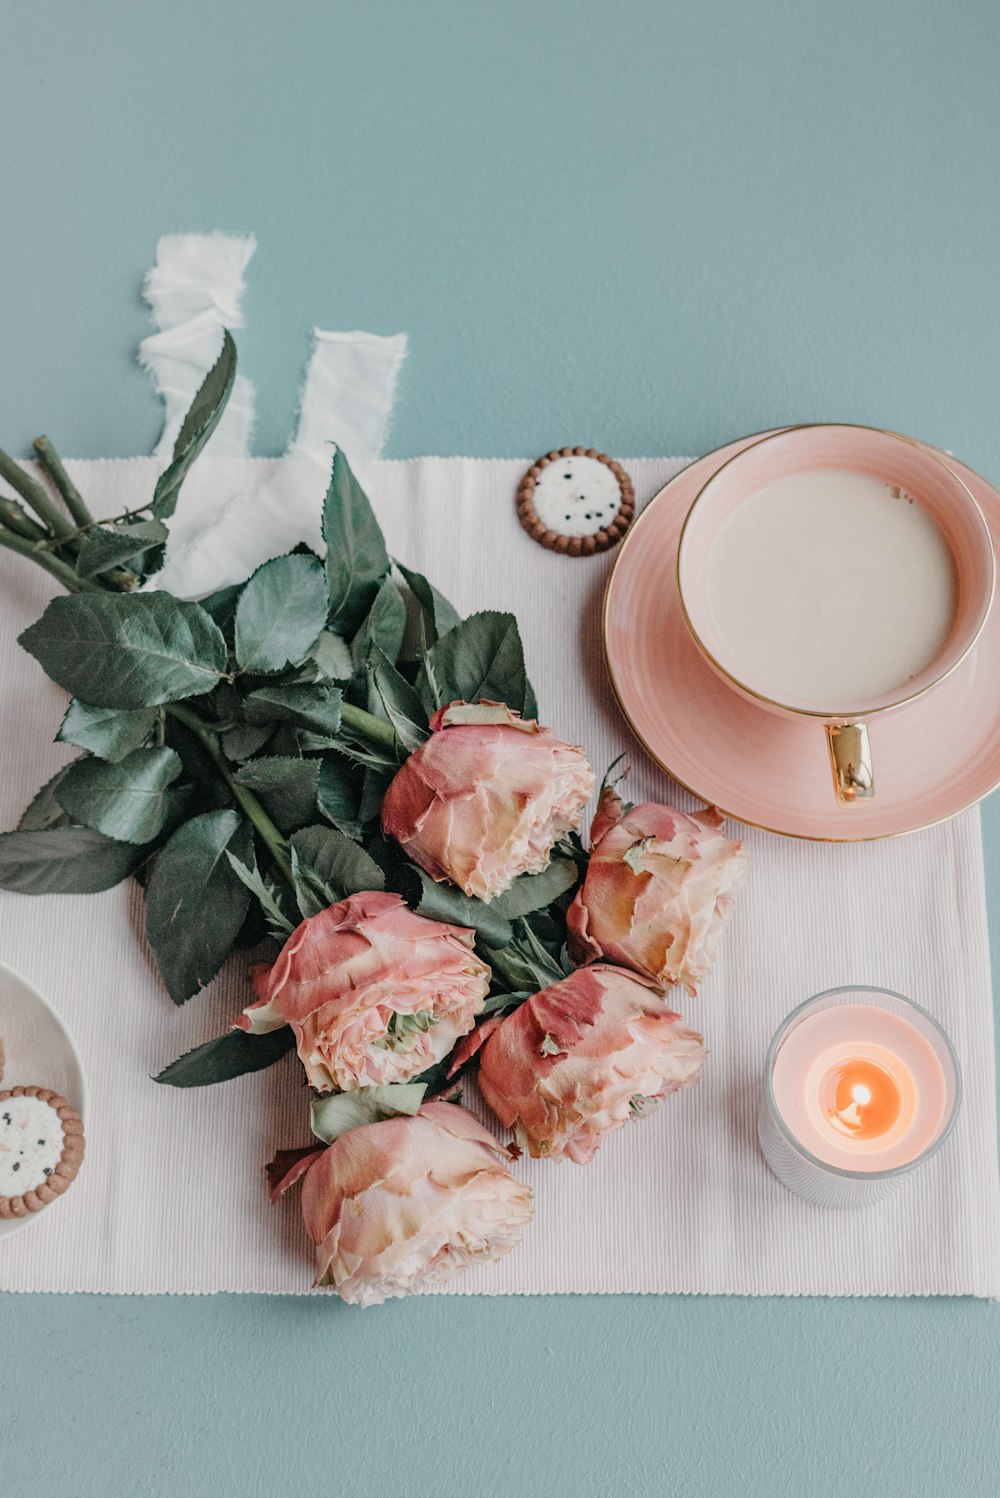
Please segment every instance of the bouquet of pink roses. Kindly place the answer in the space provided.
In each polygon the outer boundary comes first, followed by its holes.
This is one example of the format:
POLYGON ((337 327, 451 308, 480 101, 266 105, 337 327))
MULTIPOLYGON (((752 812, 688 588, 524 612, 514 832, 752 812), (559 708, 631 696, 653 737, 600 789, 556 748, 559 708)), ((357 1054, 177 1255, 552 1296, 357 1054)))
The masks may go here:
POLYGON ((235 948, 257 954, 248 974, 256 995, 228 1032, 169 1064, 156 1081, 183 1088, 228 1080, 296 1053, 308 1083, 314 1148, 280 1153, 267 1171, 273 1197, 301 1181, 304 1225, 317 1250, 317 1281, 365 1305, 408 1292, 513 1248, 532 1213, 531 1193, 506 1167, 522 1147, 535 1156, 590 1161, 604 1135, 698 1078, 705 1047, 663 998, 677 984, 694 995, 746 863, 741 844, 723 837, 719 813, 625 806, 613 786, 604 785, 587 853, 577 833, 595 778, 583 752, 539 725, 515 618, 486 612, 463 620, 425 578, 390 560, 371 506, 338 450, 323 513, 324 558, 302 548, 264 564, 244 583, 191 603, 154 587, 180 485, 216 425, 235 378, 235 351, 228 333, 150 500, 114 522, 96 523, 46 438, 35 444, 53 492, 0 452, 0 473, 19 497, 0 498, 0 544, 45 566, 66 588, 20 641, 71 699, 56 737, 82 751, 39 792, 15 831, 0 835, 0 887, 32 894, 98 891, 134 874, 144 884, 147 936, 167 990, 181 1004, 212 979, 235 948), (477 1066, 483 1099, 516 1141, 507 1148, 457 1103, 456 1080, 477 1066))

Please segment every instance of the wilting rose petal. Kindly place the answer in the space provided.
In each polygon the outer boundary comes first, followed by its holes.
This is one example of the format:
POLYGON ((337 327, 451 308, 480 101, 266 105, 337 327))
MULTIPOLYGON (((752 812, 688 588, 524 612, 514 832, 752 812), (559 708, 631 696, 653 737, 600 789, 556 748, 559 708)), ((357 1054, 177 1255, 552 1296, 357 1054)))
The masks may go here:
POLYGON ((266 1168, 266 1177, 271 1200, 276 1201, 286 1193, 307 1171, 323 1152, 323 1145, 278 1152, 273 1160, 266 1168))
POLYGON ((503 1016, 493 1015, 479 1024, 468 1034, 459 1041, 453 1053, 446 1078, 450 1079, 475 1056, 491 1035, 503 1021, 503 1016))

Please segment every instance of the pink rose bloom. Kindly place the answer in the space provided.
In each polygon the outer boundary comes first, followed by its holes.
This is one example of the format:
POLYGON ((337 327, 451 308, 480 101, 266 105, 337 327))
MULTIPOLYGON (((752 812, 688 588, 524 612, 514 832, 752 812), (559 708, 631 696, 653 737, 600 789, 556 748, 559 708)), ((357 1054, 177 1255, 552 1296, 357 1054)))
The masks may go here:
POLYGON ((474 931, 417 916, 396 893, 359 893, 303 921, 288 939, 272 968, 260 967, 251 974, 260 997, 237 1021, 238 1027, 257 1034, 291 1024, 310 1085, 322 1092, 407 1081, 449 1053, 458 1038, 470 1031, 489 991, 490 968, 473 953, 474 931))
POLYGON ((661 988, 680 983, 694 996, 699 981, 710 971, 719 934, 735 894, 746 878, 747 856, 742 843, 722 836, 723 817, 714 806, 692 816, 651 802, 624 812, 619 795, 609 787, 603 794, 591 831, 592 849, 585 879, 567 915, 572 960, 582 963, 600 959, 627 966, 655 981, 661 988))
POLYGON ((583 968, 525 1001, 490 1034, 482 1049, 478 1081, 485 1100, 504 1125, 515 1130, 517 1141, 535 1157, 567 1157, 579 1164, 589 1163, 605 1135, 696 1080, 706 1055, 701 1036, 686 1028, 680 1016, 666 1009, 651 981, 614 967, 599 964, 583 968))
POLYGON ((507 1150, 464 1109, 441 1101, 425 1104, 416 1116, 401 1116, 350 1130, 325 1149, 307 1154, 288 1170, 278 1160, 271 1194, 275 1199, 304 1172, 302 1207, 306 1228, 317 1249, 317 1285, 333 1285, 345 1301, 369 1306, 449 1278, 474 1262, 494 1262, 516 1246, 533 1213, 531 1191, 506 1170, 507 1150))
POLYGON ((520 874, 541 872, 547 865, 554 845, 563 834, 576 828, 593 787, 594 775, 582 751, 558 739, 552 732, 498 704, 471 705, 459 702, 438 711, 431 720, 431 736, 410 755, 389 786, 382 807, 382 827, 432 879, 455 882, 466 894, 487 901, 507 889, 520 874))

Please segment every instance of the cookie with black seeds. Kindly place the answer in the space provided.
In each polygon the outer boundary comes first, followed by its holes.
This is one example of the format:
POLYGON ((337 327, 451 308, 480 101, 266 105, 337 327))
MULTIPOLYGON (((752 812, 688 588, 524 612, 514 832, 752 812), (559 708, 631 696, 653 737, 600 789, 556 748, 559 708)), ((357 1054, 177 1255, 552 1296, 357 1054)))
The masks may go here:
POLYGON ((547 548, 569 556, 586 556, 611 548, 621 539, 635 515, 633 484, 622 467, 613 459, 593 449, 576 447, 554 450, 535 462, 523 476, 517 491, 516 504, 520 521, 531 537, 547 548))
POLYGON ((67 1100, 55 1092, 34 1085, 0 1092, 0 1218, 22 1217, 40 1210, 69 1188, 76 1176, 84 1156, 85 1144, 82 1120, 67 1100))

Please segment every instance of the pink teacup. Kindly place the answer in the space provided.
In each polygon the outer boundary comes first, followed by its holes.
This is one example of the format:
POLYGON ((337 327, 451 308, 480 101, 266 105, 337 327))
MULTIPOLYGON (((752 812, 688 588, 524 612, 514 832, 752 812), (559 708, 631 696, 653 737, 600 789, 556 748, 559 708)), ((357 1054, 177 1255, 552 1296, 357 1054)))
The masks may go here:
POLYGON ((919 442, 888 432, 849 424, 792 427, 758 440, 724 464, 701 489, 684 520, 676 571, 682 611, 695 643, 718 674, 741 693, 776 714, 813 717, 825 724, 837 798, 843 806, 863 803, 875 794, 868 720, 914 700, 951 674, 972 649, 988 617, 994 594, 995 558, 989 530, 975 498, 955 472, 919 442), (914 635, 939 619, 929 659, 915 659, 901 680, 871 682, 884 662, 879 651, 924 648, 914 635), (741 508, 757 498, 758 506, 725 530, 741 508), (924 605, 924 592, 931 576, 942 583, 924 605), (858 691, 849 685, 852 670, 860 666, 858 691), (893 507, 916 504, 923 516, 893 507), (781 543, 788 536, 787 559, 781 543))

